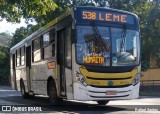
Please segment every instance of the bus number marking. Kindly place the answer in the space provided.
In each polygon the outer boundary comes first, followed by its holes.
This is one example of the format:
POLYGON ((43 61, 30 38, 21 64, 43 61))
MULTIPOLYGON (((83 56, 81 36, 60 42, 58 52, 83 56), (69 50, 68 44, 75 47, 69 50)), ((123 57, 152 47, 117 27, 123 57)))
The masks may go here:
POLYGON ((96 18, 96 13, 95 12, 91 12, 83 11, 83 19, 91 19, 95 20, 96 18))
POLYGON ((106 13, 100 13, 85 11, 83 11, 82 16, 83 14, 82 18, 84 19, 95 20, 105 21, 118 22, 126 23, 127 21, 127 15, 122 14, 118 14, 106 13))

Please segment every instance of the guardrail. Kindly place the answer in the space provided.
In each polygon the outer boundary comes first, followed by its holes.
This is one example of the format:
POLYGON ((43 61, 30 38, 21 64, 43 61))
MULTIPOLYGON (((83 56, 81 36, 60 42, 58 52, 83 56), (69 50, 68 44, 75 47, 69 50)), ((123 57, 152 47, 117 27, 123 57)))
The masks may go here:
POLYGON ((160 80, 141 80, 140 83, 141 81, 141 86, 155 86, 160 85, 160 80))
POLYGON ((149 96, 160 96, 160 90, 159 92, 160 88, 160 80, 141 80, 140 83, 141 81, 140 91, 140 95, 141 95, 144 96, 142 95, 149 96))

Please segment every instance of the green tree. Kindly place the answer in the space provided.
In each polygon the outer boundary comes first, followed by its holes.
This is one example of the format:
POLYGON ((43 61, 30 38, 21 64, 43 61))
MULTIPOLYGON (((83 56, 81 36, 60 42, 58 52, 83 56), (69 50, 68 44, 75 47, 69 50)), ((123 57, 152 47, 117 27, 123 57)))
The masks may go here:
POLYGON ((3 32, 4 33, 0 33, 0 45, 7 46, 9 46, 11 38, 12 38, 12 36, 8 34, 3 32))
POLYGON ((1 62, 0 60, 0 65, 4 66, 5 65, 4 62, 5 57, 6 59, 6 54, 4 52, 0 51, 0 58, 1 62))
POLYGON ((159 17, 160 13, 160 1, 158 0, 154 0, 153 2, 152 9, 150 11, 149 15, 147 19, 148 19, 148 23, 147 26, 150 32, 150 34, 148 33, 145 34, 148 36, 148 41, 150 45, 149 48, 150 46, 150 54, 151 58, 153 56, 157 58, 157 65, 160 66, 160 55, 159 57, 160 53, 160 15, 159 17))
POLYGON ((9 58, 10 60, 9 53, 9 46, 11 38, 12 38, 9 34, 5 33, 0 33, 0 84, 4 83, 2 84, 8 84, 9 82, 9 75, 10 73, 9 70, 10 72, 9 65, 10 67, 9 60, 10 62, 9 58))
POLYGON ((9 47, 1 46, 0 47, 0 84, 3 84, 1 83, 5 84, 9 83, 10 68, 9 66, 10 66, 9 60, 10 62, 9 58, 10 60, 9 51, 9 47))
POLYGON ((66 9, 71 8, 73 8, 75 6, 95 6, 97 4, 101 5, 100 4, 101 2, 99 1, 105 1, 103 0, 102 0, 98 1, 100 0, 95 0, 97 2, 94 2, 94 0, 89 0, 91 1, 89 2, 86 0, 87 1, 75 0, 56 0, 55 3, 56 3, 58 7, 56 9, 49 12, 45 15, 42 15, 44 14, 38 16, 34 16, 34 18, 38 24, 38 26, 42 26, 49 22, 60 15, 66 11, 66 9))
POLYGON ((21 27, 16 30, 14 34, 12 39, 11 40, 10 48, 11 47, 12 47, 28 36, 34 32, 38 29, 38 26, 37 25, 33 25, 29 24, 30 25, 27 25, 26 29, 25 27, 21 27))
POLYGON ((35 16, 45 15, 49 12, 55 10, 57 7, 56 3, 52 0, 0 0, 0 17, 2 18, 6 18, 7 21, 12 22, 20 22, 20 19, 23 15, 23 18, 33 18, 35 16))

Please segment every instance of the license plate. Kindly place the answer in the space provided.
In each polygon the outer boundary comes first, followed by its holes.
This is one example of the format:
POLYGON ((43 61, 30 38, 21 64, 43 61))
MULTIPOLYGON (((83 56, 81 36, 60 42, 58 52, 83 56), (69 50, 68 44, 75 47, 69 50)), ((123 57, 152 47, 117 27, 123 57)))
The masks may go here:
POLYGON ((106 90, 106 95, 117 95, 117 91, 113 90, 108 90, 107 92, 106 90))

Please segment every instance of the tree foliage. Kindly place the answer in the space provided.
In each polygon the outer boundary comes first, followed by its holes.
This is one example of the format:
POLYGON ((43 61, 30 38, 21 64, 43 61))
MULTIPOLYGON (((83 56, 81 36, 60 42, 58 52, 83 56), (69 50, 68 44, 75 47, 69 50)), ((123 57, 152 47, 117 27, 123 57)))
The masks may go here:
POLYGON ((104 7, 106 6, 106 2, 105 1, 107 0, 56 0, 55 3, 56 3, 58 7, 55 9, 57 10, 51 11, 45 15, 36 16, 34 17, 36 21, 39 25, 39 26, 43 26, 46 22, 47 23, 58 16, 64 12, 65 12, 65 10, 69 8, 73 8, 75 6, 100 6, 104 7))
POLYGON ((6 82, 9 78, 9 74, 10 74, 9 69, 10 63, 9 65, 10 60, 9 51, 10 50, 9 45, 11 38, 11 36, 9 34, 5 33, 0 33, 0 81, 5 80, 6 82))
POLYGON ((5 46, 9 46, 10 42, 12 38, 12 36, 8 34, 3 32, 4 33, 0 33, 0 45, 3 46, 1 45, 5 46))
POLYGON ((0 47, 0 80, 4 79, 5 81, 8 80, 9 82, 8 78, 9 80, 9 76, 10 72, 9 73, 10 69, 10 62, 9 64, 10 60, 9 51, 9 47, 1 46, 0 47))
POLYGON ((28 25, 27 25, 26 29, 25 27, 21 27, 16 30, 11 40, 10 48, 11 47, 12 47, 25 38, 34 32, 38 29, 38 26, 34 25, 30 25, 32 24, 28 25))
POLYGON ((57 7, 56 3, 52 0, 0 0, 0 17, 2 18, 6 18, 7 21, 12 22, 20 22, 20 19, 23 15, 23 18, 30 18, 36 16, 45 15, 49 12, 55 10, 57 7))

